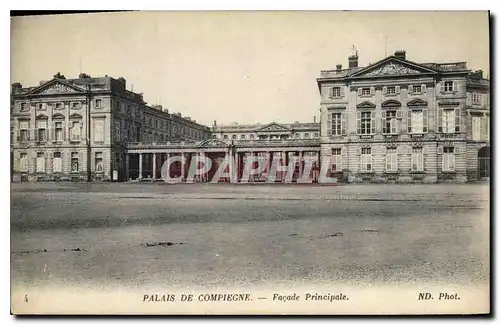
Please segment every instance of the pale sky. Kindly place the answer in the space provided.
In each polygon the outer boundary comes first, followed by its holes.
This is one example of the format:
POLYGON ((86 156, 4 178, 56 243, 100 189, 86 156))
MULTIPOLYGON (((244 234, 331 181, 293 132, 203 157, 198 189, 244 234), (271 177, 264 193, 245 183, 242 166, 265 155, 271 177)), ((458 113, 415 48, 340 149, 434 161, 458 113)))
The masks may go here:
POLYGON ((94 77, 108 75, 116 78, 123 76, 127 81, 127 89, 143 93, 148 104, 161 104, 172 112, 179 112, 209 126, 216 119, 218 124, 284 122, 312 122, 314 115, 319 116, 319 98, 316 80, 321 70, 334 69, 336 64, 348 65, 347 59, 353 45, 359 50, 359 65, 364 66, 379 60, 399 49, 407 50, 407 59, 418 62, 449 62, 466 61, 469 69, 482 70, 489 74, 489 25, 487 12, 334 12, 328 11, 288 12, 139 12, 22 17, 12 18, 11 57, 11 82, 21 82, 25 87, 38 85, 40 80, 49 80, 58 70, 68 78, 76 78, 80 70, 94 77))

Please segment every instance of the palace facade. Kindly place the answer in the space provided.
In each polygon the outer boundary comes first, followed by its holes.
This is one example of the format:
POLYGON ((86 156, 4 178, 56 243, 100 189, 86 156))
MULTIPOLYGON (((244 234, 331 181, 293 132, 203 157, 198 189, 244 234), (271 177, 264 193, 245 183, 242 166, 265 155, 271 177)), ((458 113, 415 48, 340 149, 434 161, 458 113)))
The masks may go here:
MULTIPOLYGON (((322 71, 317 81, 320 98, 320 122, 302 123, 234 124, 205 126, 179 113, 172 113, 158 105, 148 105, 141 94, 127 90, 125 79, 107 77, 93 78, 83 73, 77 79, 67 79, 59 74, 35 87, 24 88, 19 84, 12 84, 11 109, 11 156, 13 181, 94 180, 120 181, 162 178, 162 164, 171 156, 184 157, 184 162, 176 162, 169 173, 181 180, 190 180, 189 167, 192 161, 202 156, 210 158, 216 163, 203 179, 209 180, 225 158, 232 157, 228 170, 241 178, 246 159, 256 155, 264 159, 266 165, 261 174, 253 177, 253 181, 265 180, 271 168, 271 161, 278 160, 280 164, 287 164, 296 156, 299 160, 293 170, 293 181, 297 181, 304 171, 306 155, 314 157, 319 161, 309 170, 316 181, 320 170, 341 183, 372 182, 431 183, 476 181, 490 176, 490 93, 489 82, 480 71, 469 71, 465 62, 451 63, 417 63, 407 59, 405 50, 364 67, 359 66, 357 53, 348 58, 348 66, 345 70, 339 63, 335 69, 322 71)), ((284 181, 287 172, 279 172, 276 181, 284 181)))
POLYGON ((144 142, 149 143, 175 141, 201 141, 210 137, 210 129, 178 113, 170 113, 158 105, 150 106, 144 101, 142 93, 136 93, 126 89, 126 79, 106 76, 95 78, 82 73, 77 79, 67 79, 59 73, 48 81, 41 81, 38 86, 24 88, 19 82, 12 85, 11 120, 11 155, 14 180, 40 181, 61 180, 114 180, 119 181, 128 179, 127 170, 127 145, 132 142, 144 142))
POLYGON ((321 100, 321 157, 332 156, 331 173, 347 182, 461 182, 472 181, 489 176, 490 107, 489 80, 484 78, 481 71, 471 72, 465 62, 451 63, 417 63, 407 59, 405 51, 397 51, 395 54, 373 64, 363 67, 358 66, 358 54, 350 56, 347 70, 338 64, 335 70, 322 71, 317 83, 321 100))

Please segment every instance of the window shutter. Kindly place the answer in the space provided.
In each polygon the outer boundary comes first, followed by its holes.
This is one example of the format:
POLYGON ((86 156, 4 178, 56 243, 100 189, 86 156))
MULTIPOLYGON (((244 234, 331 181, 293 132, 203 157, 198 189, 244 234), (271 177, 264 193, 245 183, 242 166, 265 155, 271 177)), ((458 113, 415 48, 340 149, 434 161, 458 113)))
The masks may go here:
POLYGON ((375 94, 375 87, 370 87, 370 94, 373 95, 375 94))
POLYGON ((427 155, 428 153, 428 147, 427 146, 423 146, 422 151, 423 155, 427 155))
POLYGON ((403 118, 403 114, 401 113, 403 113, 401 109, 400 109, 396 111, 396 117, 397 119, 401 119, 403 118))
POLYGON ((423 132, 426 133, 428 132, 428 109, 422 109, 423 119, 423 132))
POLYGON ((362 149, 361 151, 361 147, 358 147, 357 150, 357 155, 361 155, 362 149))
POLYGON ((460 108, 455 108, 455 132, 461 132, 461 123, 460 108))
POLYGON ((40 129, 36 128, 35 127, 34 134, 34 138, 35 142, 39 141, 38 137, 39 133, 38 130, 40 129))
POLYGON ((454 92, 458 91, 458 83, 457 81, 453 81, 453 85, 452 88, 453 86, 453 90, 454 92))
POLYGON ((376 132, 376 120, 374 112, 371 112, 371 134, 375 134, 376 132))
POLYGON ((426 93, 426 86, 427 85, 423 84, 422 83, 421 88, 422 93, 426 93))
POLYGON ((408 119, 407 117, 406 122, 408 129, 408 133, 411 133, 411 112, 413 111, 409 110, 408 113, 408 119))
POLYGON ((413 85, 408 85, 408 93, 411 93, 409 94, 413 93, 413 85))
POLYGON ((55 137, 55 123, 52 123, 51 127, 50 138, 51 141, 55 141, 56 140, 55 137))
POLYGON ((329 87, 328 90, 328 96, 329 98, 333 98, 333 87, 329 87))
POLYGON ((387 87, 385 86, 381 89, 383 89, 383 94, 386 95, 387 93, 387 87))
POLYGON ((328 116, 327 123, 327 136, 333 135, 332 134, 332 114, 334 113, 328 112, 327 115, 328 116))
POLYGON ((381 149, 382 153, 382 154, 386 155, 387 153, 387 148, 384 144, 384 146, 382 146, 382 151, 381 149))
MULTIPOLYGON (((83 162, 83 158, 84 158, 83 152, 80 152, 78 155, 78 170, 80 171, 84 171, 83 164, 84 166, 83 162)), ((87 165, 88 164, 91 162, 87 161, 87 165)))
POLYGON ((438 146, 437 150, 437 154, 443 154, 443 147, 442 146, 438 146))
POLYGON ((442 133, 443 132, 442 121, 442 110, 443 109, 439 108, 437 110, 437 131, 438 133, 442 133))
POLYGON ((456 146, 454 148, 454 153, 455 155, 459 155, 461 152, 460 147, 456 146))
POLYGON ((357 134, 361 134, 361 113, 359 110, 357 113, 357 134))
POLYGON ((32 139, 32 134, 31 136, 32 130, 27 130, 27 141, 31 141, 32 139))
POLYGON ((382 120, 381 118, 382 126, 382 133, 388 133, 386 129, 386 111, 382 111, 382 120))
POLYGON ((20 131, 18 128, 16 131, 16 141, 19 142, 20 140, 20 131))
POLYGON ((386 155, 385 158, 385 169, 386 171, 390 171, 390 168, 389 168, 391 161, 391 156, 393 155, 389 156, 386 155))
POLYGON ((343 112, 341 114, 341 131, 342 135, 345 135, 346 133, 346 114, 347 113, 343 112))
POLYGON ((340 88, 340 96, 343 97, 344 97, 344 87, 340 86, 342 87, 338 87, 340 88))
POLYGON ((362 94, 362 88, 361 87, 357 89, 358 95, 359 96, 363 95, 362 94))
POLYGON ((444 93, 445 91, 445 83, 446 82, 442 81, 440 83, 440 93, 444 93))
POLYGON ((398 94, 400 94, 400 86, 395 86, 395 92, 398 94))

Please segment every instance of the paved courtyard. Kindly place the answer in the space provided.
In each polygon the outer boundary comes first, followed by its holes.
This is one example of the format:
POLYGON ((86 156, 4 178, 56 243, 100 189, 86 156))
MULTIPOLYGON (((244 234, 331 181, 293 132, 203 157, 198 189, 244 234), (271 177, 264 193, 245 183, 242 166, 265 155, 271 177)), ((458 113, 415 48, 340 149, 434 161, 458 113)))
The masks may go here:
POLYGON ((365 285, 376 283, 448 282, 458 284, 489 283, 489 186, 485 184, 451 185, 350 185, 329 186, 309 185, 147 184, 48 184, 13 184, 11 190, 11 273, 13 284, 46 285, 50 284, 98 286, 103 284, 129 287, 155 285, 174 287, 235 285, 241 284, 342 283, 365 285))

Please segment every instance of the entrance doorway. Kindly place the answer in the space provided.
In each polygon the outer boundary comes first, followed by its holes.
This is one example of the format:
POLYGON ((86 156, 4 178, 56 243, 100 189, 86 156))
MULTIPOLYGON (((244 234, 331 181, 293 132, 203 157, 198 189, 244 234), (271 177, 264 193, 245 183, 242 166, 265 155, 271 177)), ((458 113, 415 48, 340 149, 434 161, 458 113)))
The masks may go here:
POLYGON ((478 152, 478 168, 479 178, 489 178, 490 176, 490 148, 491 147, 487 146, 486 147, 482 147, 478 152))

